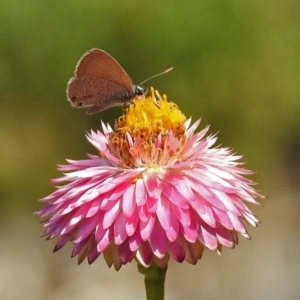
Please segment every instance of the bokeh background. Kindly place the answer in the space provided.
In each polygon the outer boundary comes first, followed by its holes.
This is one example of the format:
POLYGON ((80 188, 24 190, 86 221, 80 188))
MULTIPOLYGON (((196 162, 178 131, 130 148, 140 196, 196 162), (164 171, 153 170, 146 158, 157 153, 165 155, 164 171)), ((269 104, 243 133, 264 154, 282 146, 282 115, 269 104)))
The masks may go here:
POLYGON ((117 299, 144 299, 143 278, 137 273, 135 264, 126 265, 119 272, 107 268, 101 256, 91 267, 85 262, 78 267, 76 258, 70 259, 71 244, 56 253, 52 253, 55 242, 39 238, 43 231, 39 218, 32 213, 43 205, 37 201, 54 190, 48 179, 60 176, 54 167, 58 163, 63 163, 65 158, 82 159, 89 153, 96 153, 84 138, 86 131, 99 128, 101 120, 112 124, 122 111, 116 107, 97 115, 87 116, 84 110, 74 110, 66 100, 65 88, 78 60, 84 52, 94 47, 103 48, 117 59, 136 83, 171 66, 175 70, 148 83, 178 104, 186 116, 196 119, 202 117, 202 127, 211 123, 211 132, 219 132, 219 144, 232 147, 243 156, 248 168, 259 171, 251 178, 260 183, 258 188, 270 198, 261 200, 264 207, 250 207, 255 211, 262 223, 257 229, 249 229, 253 241, 240 240, 240 245, 233 250, 225 249, 221 256, 207 250, 197 265, 170 263, 166 284, 166 299, 274 299, 300 299, 300 233, 300 201, 299 197, 300 183, 300 2, 296 0, 245 0, 137 1, 131 0, 115 1, 67 1, 14 0, 0 2, 0 171, 0 299, 46 300, 117 299))

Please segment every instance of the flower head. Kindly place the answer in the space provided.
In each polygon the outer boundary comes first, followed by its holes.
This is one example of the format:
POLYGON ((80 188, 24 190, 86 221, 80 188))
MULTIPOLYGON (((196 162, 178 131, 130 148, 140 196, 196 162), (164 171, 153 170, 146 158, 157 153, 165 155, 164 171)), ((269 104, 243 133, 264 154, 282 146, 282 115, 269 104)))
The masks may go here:
POLYGON ((88 159, 79 161, 67 160, 68 164, 58 166, 59 170, 66 172, 63 177, 51 181, 56 184, 67 182, 50 195, 42 199, 47 205, 36 213, 44 218, 45 236, 58 239, 55 249, 56 252, 70 240, 74 246, 72 256, 78 256, 80 262, 87 257, 89 263, 93 263, 102 252, 108 266, 114 265, 117 270, 123 265, 136 258, 144 267, 154 263, 161 267, 165 267, 170 257, 179 262, 186 261, 194 265, 201 258, 204 247, 221 253, 222 246, 233 248, 238 242, 238 234, 250 239, 245 227, 246 223, 256 227, 258 221, 244 202, 258 204, 254 199, 262 196, 252 187, 254 183, 243 176, 254 173, 241 167, 240 156, 234 154, 230 148, 213 147, 217 139, 215 135, 207 135, 208 127, 196 133, 200 120, 191 125, 175 104, 167 101, 166 96, 162 97, 152 89, 150 96, 137 99, 117 121, 113 129, 102 124, 103 131, 92 132, 86 136, 98 151, 98 155, 89 155, 88 159))

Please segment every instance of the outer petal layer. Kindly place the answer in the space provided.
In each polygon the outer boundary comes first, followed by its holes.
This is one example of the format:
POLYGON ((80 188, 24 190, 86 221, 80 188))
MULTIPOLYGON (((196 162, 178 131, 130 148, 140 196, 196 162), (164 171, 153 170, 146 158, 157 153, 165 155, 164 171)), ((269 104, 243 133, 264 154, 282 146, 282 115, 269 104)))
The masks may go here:
POLYGON ((74 243, 73 256, 77 254, 80 262, 86 257, 91 264, 102 252, 108 265, 113 265, 117 269, 129 262, 135 257, 145 266, 155 263, 162 267, 166 265, 170 257, 179 262, 185 260, 194 265, 201 257, 204 247, 216 251, 221 251, 222 246, 233 248, 238 243, 237 232, 249 239, 245 226, 245 222, 254 226, 259 222, 244 202, 256 203, 255 198, 262 197, 253 187, 254 183, 242 176, 253 173, 240 167, 239 156, 234 155, 229 148, 212 147, 216 140, 215 136, 205 137, 208 127, 198 133, 194 133, 200 121, 186 129, 184 136, 179 137, 171 131, 156 136, 150 148, 145 147, 141 136, 134 137, 127 133, 126 138, 130 149, 126 155, 114 147, 110 138, 112 129, 103 125, 103 132, 91 132, 87 138, 101 154, 100 157, 90 155, 86 160, 68 160, 68 165, 60 165, 59 169, 67 173, 63 177, 53 180, 54 184, 67 182, 50 195, 42 199, 46 205, 36 213, 45 219, 45 235, 49 238, 59 237, 55 250, 60 249, 69 239, 74 243), (130 165, 124 165, 124 161, 130 161, 130 165))

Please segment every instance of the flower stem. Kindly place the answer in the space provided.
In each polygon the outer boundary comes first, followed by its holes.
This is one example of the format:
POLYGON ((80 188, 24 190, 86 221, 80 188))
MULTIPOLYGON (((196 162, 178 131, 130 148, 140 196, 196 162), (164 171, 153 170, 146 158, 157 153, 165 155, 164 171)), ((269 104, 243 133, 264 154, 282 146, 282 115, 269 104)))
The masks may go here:
POLYGON ((164 286, 167 268, 163 269, 159 268, 158 266, 154 264, 146 268, 139 264, 138 265, 138 270, 141 274, 145 275, 144 280, 146 291, 146 299, 149 300, 164 300, 164 286))

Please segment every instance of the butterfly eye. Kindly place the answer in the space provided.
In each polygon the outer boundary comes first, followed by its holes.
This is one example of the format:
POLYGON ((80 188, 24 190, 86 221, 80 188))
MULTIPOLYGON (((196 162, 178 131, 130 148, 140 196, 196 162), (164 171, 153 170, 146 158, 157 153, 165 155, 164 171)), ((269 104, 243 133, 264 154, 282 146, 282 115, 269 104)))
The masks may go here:
POLYGON ((78 102, 76 103, 77 107, 79 107, 83 106, 83 102, 78 102))
POLYGON ((135 91, 136 95, 141 95, 146 94, 144 93, 148 90, 140 86, 135 86, 135 91))

